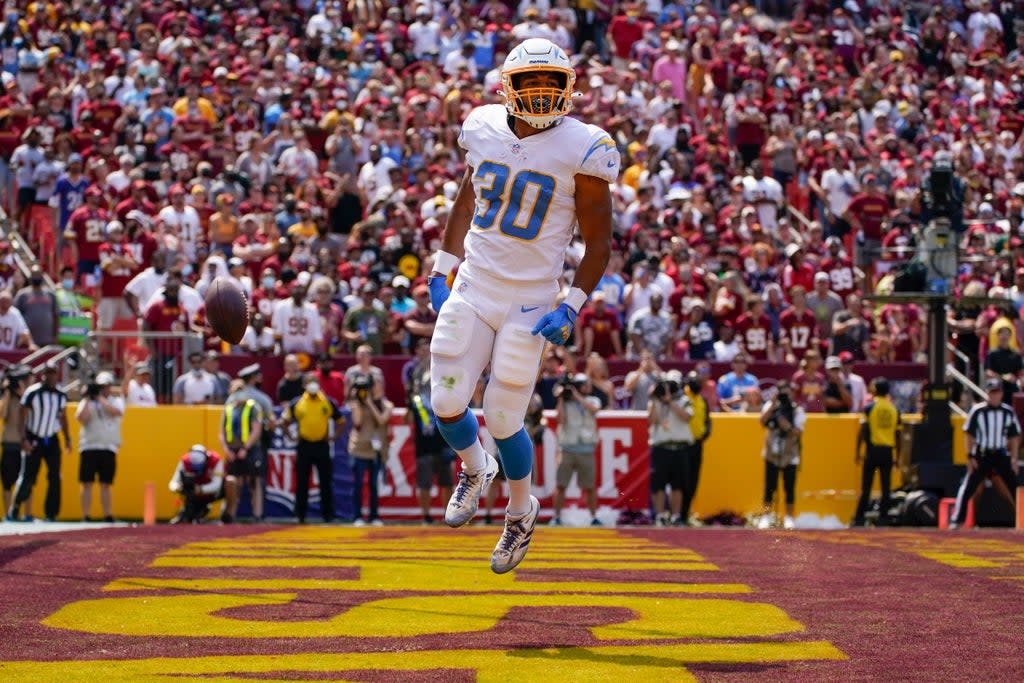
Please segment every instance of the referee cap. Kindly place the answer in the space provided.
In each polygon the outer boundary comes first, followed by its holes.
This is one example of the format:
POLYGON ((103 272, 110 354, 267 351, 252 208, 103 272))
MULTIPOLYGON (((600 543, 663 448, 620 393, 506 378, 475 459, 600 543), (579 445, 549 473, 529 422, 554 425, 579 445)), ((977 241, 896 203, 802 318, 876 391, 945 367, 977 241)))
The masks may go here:
POLYGON ((985 383, 985 387, 987 391, 993 391, 997 390, 1002 391, 1003 387, 1002 381, 998 378, 993 377, 987 379, 985 383))

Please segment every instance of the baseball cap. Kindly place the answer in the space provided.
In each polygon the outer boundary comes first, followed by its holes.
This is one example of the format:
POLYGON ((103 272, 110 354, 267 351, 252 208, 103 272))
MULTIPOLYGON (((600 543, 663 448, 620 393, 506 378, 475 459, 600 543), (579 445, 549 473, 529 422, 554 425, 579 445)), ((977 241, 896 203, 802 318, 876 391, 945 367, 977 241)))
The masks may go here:
POLYGON ((1002 381, 998 378, 992 377, 986 380, 985 385, 985 389, 989 391, 998 390, 1002 391, 1003 387, 1002 381))
POLYGON ((843 351, 838 354, 838 357, 841 363, 846 363, 853 362, 854 358, 853 354, 848 351, 843 351))
POLYGON ((146 374, 150 374, 151 370, 149 364, 145 362, 140 362, 135 365, 134 369, 136 373, 146 374))
POLYGON ((828 273, 818 271, 820 272, 816 273, 814 278, 815 282, 820 281, 830 282, 830 277, 828 273))
POLYGON ((97 374, 95 379, 95 383, 100 386, 110 386, 114 384, 114 378, 113 374, 108 371, 102 371, 97 374))
POLYGON ((410 282, 408 278, 403 275, 397 275, 392 279, 391 286, 394 288, 402 287, 409 288, 410 286, 410 282))
POLYGON ((829 356, 825 362, 825 368, 829 370, 834 369, 841 369, 842 363, 838 356, 829 356))
POLYGON ((244 367, 238 372, 238 377, 242 379, 246 379, 260 372, 261 371, 260 366, 257 362, 252 364, 244 367))

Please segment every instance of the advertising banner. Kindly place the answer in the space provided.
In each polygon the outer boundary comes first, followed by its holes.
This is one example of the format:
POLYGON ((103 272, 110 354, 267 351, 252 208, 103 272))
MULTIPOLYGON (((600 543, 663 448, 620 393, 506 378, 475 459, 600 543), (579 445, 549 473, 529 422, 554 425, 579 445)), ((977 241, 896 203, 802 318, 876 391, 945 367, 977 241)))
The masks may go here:
MULTIPOLYGON (((648 507, 648 474, 647 421, 644 413, 617 411, 598 413, 598 446, 596 456, 598 505, 612 508, 642 510, 648 507)), ((405 409, 398 408, 392 418, 388 454, 379 477, 380 516, 385 519, 419 519, 422 514, 416 498, 416 458, 412 427, 405 419, 405 409)), ((294 515, 295 489, 294 441, 278 429, 267 453, 266 513, 270 517, 289 517, 294 515)), ((540 500, 544 518, 549 516, 555 487, 556 451, 555 417, 552 411, 547 417, 543 443, 536 453, 533 493, 540 500)), ((335 437, 333 443, 335 517, 346 519, 353 518, 352 499, 353 476, 347 447, 348 429, 342 429, 335 437)), ((320 483, 314 470, 311 475, 309 518, 319 517, 320 483)), ((431 490, 431 514, 439 520, 448 501, 440 499, 440 489, 435 484, 431 490)), ((482 416, 478 412, 484 448, 493 454, 497 453, 494 443, 487 431, 482 416)), ((571 506, 582 494, 574 479, 567 491, 567 505, 571 506)), ((507 486, 502 483, 495 506, 501 512, 507 503, 507 486)), ((364 493, 362 500, 368 502, 368 493, 364 493)))

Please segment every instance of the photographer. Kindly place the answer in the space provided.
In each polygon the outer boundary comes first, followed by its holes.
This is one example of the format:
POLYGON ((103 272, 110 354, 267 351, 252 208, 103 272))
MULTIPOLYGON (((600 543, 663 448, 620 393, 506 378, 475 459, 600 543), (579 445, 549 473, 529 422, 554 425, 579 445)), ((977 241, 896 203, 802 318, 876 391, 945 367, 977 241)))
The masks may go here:
POLYGON ((785 506, 784 529, 794 529, 795 478, 801 450, 801 438, 807 416, 803 408, 792 401, 790 384, 784 380, 777 383, 777 395, 765 405, 761 413, 760 422, 767 429, 763 454, 765 461, 765 485, 763 502, 764 506, 757 528, 764 529, 770 528, 772 521, 771 509, 780 472, 782 476, 786 502, 785 506))
MULTIPOLYGON (((3 420, 2 451, 0 455, 0 482, 2 480, 3 510, 9 510, 12 500, 14 487, 20 474, 22 461, 22 450, 20 424, 21 414, 20 399, 25 389, 25 380, 28 376, 28 368, 15 367, 9 369, 3 383, 0 399, 0 416, 3 420)), ((31 510, 31 496, 26 501, 26 509, 31 510)))
MULTIPOLYGON (((181 495, 181 508, 178 514, 170 520, 170 524, 188 523, 199 524, 208 514, 210 504, 225 498, 224 473, 225 469, 223 461, 219 455, 199 443, 191 447, 187 453, 182 456, 170 481, 169 490, 181 495)), ((225 512, 232 501, 226 500, 224 506, 225 512)))
POLYGON ((693 403, 682 390, 680 373, 672 370, 652 387, 648 404, 649 438, 651 449, 651 470, 650 485, 656 515, 655 522, 657 526, 666 526, 671 520, 681 524, 683 494, 687 486, 687 466, 690 449, 695 445, 690 421, 693 416, 693 403), (665 508, 665 486, 671 486, 671 517, 665 508))
POLYGON ((354 378, 347 402, 352 414, 352 429, 349 439, 349 451, 353 459, 352 466, 354 478, 353 491, 354 522, 356 526, 363 526, 368 521, 371 525, 378 526, 382 524, 378 517, 378 485, 380 469, 389 454, 388 425, 394 406, 385 396, 375 397, 373 375, 358 375, 354 378), (369 512, 367 521, 362 518, 362 500, 363 482, 366 475, 369 480, 369 512))
POLYGON ((596 517, 597 499, 595 486, 596 472, 595 453, 598 441, 597 434, 596 415, 602 407, 600 399, 593 395, 590 380, 585 373, 563 378, 554 388, 558 425, 557 431, 559 448, 552 525, 561 525, 560 515, 565 499, 565 492, 575 471, 578 485, 584 492, 593 527, 601 525, 596 517))
POLYGON ((111 486, 116 472, 116 454, 121 442, 121 428, 125 405, 122 397, 112 396, 113 374, 104 371, 97 375, 94 382, 87 386, 86 393, 77 406, 75 418, 82 425, 79 437, 80 459, 79 479, 83 521, 89 521, 92 501, 92 486, 97 477, 100 483, 100 498, 104 521, 113 522, 111 492, 111 486))

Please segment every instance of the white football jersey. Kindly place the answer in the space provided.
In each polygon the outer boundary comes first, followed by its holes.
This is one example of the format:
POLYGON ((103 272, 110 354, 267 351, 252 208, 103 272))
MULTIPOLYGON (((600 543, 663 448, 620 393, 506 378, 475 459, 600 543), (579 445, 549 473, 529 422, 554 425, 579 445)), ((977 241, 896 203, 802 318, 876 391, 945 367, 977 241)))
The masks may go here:
POLYGON ((509 128, 505 106, 486 105, 474 109, 464 122, 459 141, 473 170, 476 209, 465 244, 465 257, 472 270, 506 280, 535 283, 557 280, 562 274, 564 255, 571 241, 576 224, 575 191, 574 177, 579 174, 597 177, 612 183, 619 175, 620 155, 611 137, 601 128, 568 117, 542 132, 520 139, 509 128))

